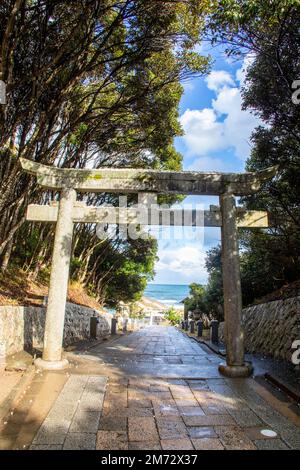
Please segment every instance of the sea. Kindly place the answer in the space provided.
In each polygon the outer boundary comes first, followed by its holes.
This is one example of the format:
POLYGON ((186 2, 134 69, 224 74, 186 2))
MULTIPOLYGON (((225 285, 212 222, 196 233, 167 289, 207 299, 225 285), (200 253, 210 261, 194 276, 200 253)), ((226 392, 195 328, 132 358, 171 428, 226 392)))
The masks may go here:
POLYGON ((152 283, 147 285, 147 287, 144 293, 144 296, 158 301, 168 306, 173 306, 176 308, 183 308, 182 300, 184 300, 189 294, 189 285, 160 284, 156 284, 152 283))

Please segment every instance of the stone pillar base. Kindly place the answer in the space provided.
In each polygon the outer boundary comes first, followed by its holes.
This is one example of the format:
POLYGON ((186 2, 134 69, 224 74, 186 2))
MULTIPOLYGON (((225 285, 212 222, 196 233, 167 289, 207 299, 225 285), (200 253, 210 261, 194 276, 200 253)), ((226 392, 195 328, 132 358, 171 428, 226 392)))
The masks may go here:
POLYGON ((252 374, 253 370, 253 367, 251 363, 245 363, 244 365, 238 366, 232 366, 225 364, 220 364, 219 368, 219 372, 223 375, 230 378, 243 378, 248 377, 252 374))
POLYGON ((69 363, 67 359, 63 359, 60 361, 46 361, 40 358, 39 358, 34 361, 35 366, 39 369, 46 370, 59 370, 66 369, 68 366, 69 368, 69 363))

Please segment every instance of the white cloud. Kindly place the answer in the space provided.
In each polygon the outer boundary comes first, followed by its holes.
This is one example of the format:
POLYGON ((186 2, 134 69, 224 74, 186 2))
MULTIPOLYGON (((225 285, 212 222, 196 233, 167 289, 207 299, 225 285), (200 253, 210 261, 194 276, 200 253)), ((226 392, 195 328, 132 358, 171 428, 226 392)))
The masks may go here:
POLYGON ((231 88, 225 87, 218 92, 216 99, 212 101, 212 105, 214 112, 221 114, 227 114, 228 116, 234 113, 240 113, 241 109, 241 98, 240 93, 238 88, 234 87, 231 88))
POLYGON ((236 80, 239 81, 241 86, 243 86, 245 83, 246 76, 247 70, 248 67, 251 66, 255 59, 255 54, 251 53, 250 53, 245 56, 242 67, 236 71, 236 80))
POLYGON ((231 75, 226 71, 222 70, 217 70, 219 71, 213 71, 207 76, 205 80, 209 89, 214 91, 217 92, 221 89, 226 86, 232 86, 236 85, 231 75))
POLYGON ((159 254, 160 258, 156 266, 156 270, 158 277, 162 278, 164 273, 170 276, 170 272, 178 278, 178 283, 188 283, 197 280, 202 280, 207 278, 207 272, 205 266, 206 251, 200 247, 191 245, 187 245, 176 249, 174 248, 161 250, 163 251, 159 254))
POLYGON ((224 148, 223 124, 217 121, 217 115, 213 109, 205 108, 201 110, 193 110, 187 109, 181 117, 181 123, 185 133, 183 138, 187 147, 189 157, 190 156, 200 154, 202 155, 213 150, 218 150, 224 148))
MULTIPOLYGON (((242 102, 240 90, 233 78, 227 71, 214 71, 206 79, 208 88, 212 89, 216 93, 216 98, 212 100, 211 108, 207 108, 195 110, 187 109, 181 117, 181 123, 185 134, 183 138, 186 148, 188 157, 194 157, 200 159, 196 165, 199 169, 206 170, 205 163, 212 164, 211 154, 222 150, 226 151, 232 149, 236 157, 243 161, 247 159, 250 153, 250 137, 253 130, 259 123, 259 120, 249 112, 242 110, 242 102)), ((237 76, 240 81, 244 80, 245 69, 253 59, 247 57, 241 69, 237 72, 237 76)), ((231 163, 224 160, 225 167, 231 163)), ((220 167, 225 171, 223 165, 217 165, 220 167)))
POLYGON ((218 114, 227 116, 223 122, 223 132, 225 137, 224 144, 227 147, 233 147, 238 158, 244 160, 249 156, 251 148, 250 145, 250 137, 253 130, 259 123, 259 120, 252 114, 248 111, 242 110, 242 100, 240 90, 236 88, 223 88, 212 104, 214 111, 218 114))
MULTIPOLYGON (((249 140, 253 129, 258 125, 259 121, 248 112, 241 109, 241 101, 240 86, 245 82, 245 68, 251 60, 247 57, 241 69, 237 71, 236 75, 230 74, 226 71, 213 71, 206 79, 207 88, 216 94, 210 106, 200 109, 187 109, 181 117, 181 123, 186 135, 182 138, 186 148, 185 154, 189 159, 187 170, 208 171, 237 171, 239 165, 241 170, 244 160, 249 156, 250 150, 249 140)), ((205 265, 206 251, 208 247, 218 243, 220 239, 220 229, 205 229, 205 238, 202 242, 183 239, 179 245, 172 242, 165 246, 160 240, 158 255, 160 259, 156 265, 156 273, 155 282, 160 283, 187 284, 193 282, 206 283, 208 275, 205 265), (186 241, 186 246, 182 245, 186 241)), ((219 204, 207 196, 206 205, 210 203, 219 204)))

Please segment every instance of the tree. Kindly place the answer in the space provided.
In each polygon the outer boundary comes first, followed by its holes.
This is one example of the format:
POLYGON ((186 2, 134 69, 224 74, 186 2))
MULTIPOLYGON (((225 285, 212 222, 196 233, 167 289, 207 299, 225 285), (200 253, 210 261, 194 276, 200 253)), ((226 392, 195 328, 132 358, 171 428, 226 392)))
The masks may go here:
POLYGON ((184 303, 188 311, 194 311, 196 310, 204 312, 206 308, 205 301, 204 302, 205 292, 206 291, 205 286, 196 283, 192 283, 189 287, 189 295, 184 301, 184 303))
MULTIPOLYGON (((18 160, 22 157, 49 164, 72 168, 111 166, 124 166, 180 169, 181 157, 173 148, 173 138, 181 132, 178 120, 178 106, 182 90, 180 81, 195 73, 205 73, 209 60, 192 51, 202 32, 203 17, 210 3, 197 0, 180 1, 102 0, 74 1, 58 0, 3 0, 0 5, 0 79, 7 84, 7 106, 0 109, 0 177, 1 183, 0 206, 0 257, 5 258, 4 269, 15 246, 13 239, 25 221, 24 212, 28 202, 40 202, 41 196, 33 179, 22 174, 18 160)), ((102 195, 93 197, 98 203, 102 200, 102 195)))
POLYGON ((154 271, 154 265, 156 260, 157 246, 157 241, 153 237, 146 240, 128 240, 124 245, 121 251, 113 252, 106 259, 104 268, 101 263, 97 264, 97 271, 101 281, 99 285, 98 292, 101 286, 102 295, 105 295, 106 303, 110 305, 114 305, 121 300, 125 302, 136 301, 140 300, 148 282, 153 279, 154 271))
MULTIPOLYGON (((53 230, 36 224, 24 224, 26 207, 30 202, 45 203, 58 199, 58 195, 52 192, 41 194, 34 179, 22 173, 19 163, 20 157, 51 165, 67 168, 135 167, 180 170, 182 157, 173 146, 174 138, 182 133, 178 117, 178 107, 183 88, 180 82, 195 74, 204 74, 209 68, 209 59, 193 51, 202 33, 205 15, 210 6, 208 1, 198 0, 167 1, 155 0, 144 1, 140 0, 5 0, 0 3, 0 79, 7 84, 7 107, 0 106, 0 263, 3 271, 9 266, 10 259, 33 275, 49 271, 53 230)), ((140 247, 145 257, 138 261, 134 242, 123 243, 118 236, 116 240, 97 240, 95 225, 84 225, 75 228, 72 276, 84 283, 97 298, 112 303, 123 297, 131 301, 140 296, 148 278, 153 275, 155 243, 150 240, 140 247)), ((93 194, 86 196, 77 196, 89 205, 117 204, 117 198, 111 194, 93 194)))
POLYGON ((130 306, 130 312, 129 317, 132 319, 141 319, 145 318, 145 314, 143 310, 135 303, 133 302, 130 306))
POLYGON ((165 317, 167 321, 168 321, 174 326, 178 325, 182 319, 182 314, 177 310, 173 307, 172 307, 165 313, 165 317))
POLYGON ((300 205, 300 106, 292 103, 293 82, 299 78, 300 58, 300 7, 297 1, 280 0, 261 2, 257 0, 248 1, 222 0, 208 21, 209 35, 214 43, 225 42, 228 55, 240 57, 247 53, 251 54, 252 62, 248 70, 242 94, 244 108, 251 110, 261 119, 264 125, 257 128, 252 135, 253 150, 246 166, 247 171, 256 171, 274 165, 279 165, 279 172, 276 178, 263 184, 261 190, 252 196, 242 198, 242 202, 247 209, 267 210, 271 213, 272 228, 268 230, 241 231, 241 254, 242 286, 244 303, 246 304, 300 277, 300 205))
POLYGON ((220 320, 224 320, 223 303, 223 287, 222 264, 221 257, 222 253, 222 249, 220 245, 219 246, 212 248, 207 252, 206 261, 206 268, 209 274, 208 281, 206 288, 206 292, 205 299, 208 313, 214 318, 220 320))
POLYGON ((214 318, 219 320, 223 320, 223 284, 222 275, 221 252, 221 247, 219 246, 213 248, 207 252, 206 261, 206 268, 209 274, 207 286, 194 283, 190 285, 190 296, 184 300, 188 310, 194 312, 196 317, 200 317, 208 326, 210 320, 214 318))

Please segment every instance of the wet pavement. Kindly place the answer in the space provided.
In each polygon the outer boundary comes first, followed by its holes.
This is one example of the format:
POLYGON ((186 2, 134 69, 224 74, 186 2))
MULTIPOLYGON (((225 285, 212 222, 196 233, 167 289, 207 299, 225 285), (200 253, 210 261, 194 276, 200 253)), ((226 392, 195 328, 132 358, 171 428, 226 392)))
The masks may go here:
POLYGON ((255 370, 257 374, 269 374, 287 386, 294 391, 296 395, 300 396, 300 369, 298 365, 297 367, 290 362, 285 361, 263 356, 256 354, 249 354, 245 357, 254 364, 255 370))
POLYGON ((252 379, 226 379, 219 375, 218 368, 220 358, 204 346, 192 340, 175 328, 158 326, 142 330, 97 344, 86 351, 78 349, 67 355, 73 366, 66 371, 37 374, 23 401, 7 422, 0 427, 0 448, 19 448, 43 449, 156 450, 213 450, 300 449, 300 418, 289 409, 284 416, 286 410, 280 401, 252 379))
POLYGON ((220 358, 208 350, 206 351, 197 344, 189 340, 180 332, 174 328, 158 326, 144 329, 119 339, 115 342, 104 344, 93 348, 87 353, 78 353, 88 359, 109 366, 110 374, 114 372, 130 376, 144 376, 168 378, 215 378, 220 377, 217 366, 220 362, 220 358))
POLYGON ((171 450, 242 449, 246 450, 265 449, 300 449, 300 429, 291 422, 258 394, 253 379, 225 379, 218 372, 219 357, 204 346, 197 343, 173 327, 164 327, 159 326, 144 329, 108 343, 93 348, 85 353, 78 353, 77 358, 84 358, 91 363, 98 364, 109 378, 97 435, 96 448, 100 450, 121 450, 132 449, 155 450, 171 450))

